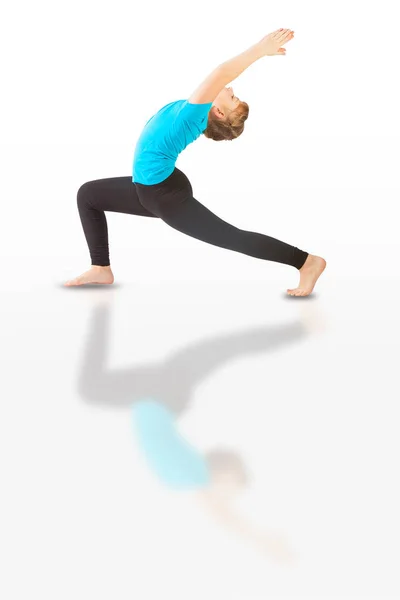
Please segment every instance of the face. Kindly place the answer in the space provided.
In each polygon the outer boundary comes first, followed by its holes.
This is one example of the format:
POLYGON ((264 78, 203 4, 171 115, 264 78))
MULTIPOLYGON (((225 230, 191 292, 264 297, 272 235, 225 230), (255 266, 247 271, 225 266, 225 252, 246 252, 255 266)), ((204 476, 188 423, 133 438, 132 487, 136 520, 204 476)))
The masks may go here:
POLYGON ((245 483, 242 476, 238 473, 232 472, 225 472, 223 473, 218 473, 213 476, 210 487, 215 495, 222 498, 222 497, 226 498, 232 497, 239 493, 245 487, 245 483))
POLYGON ((241 101, 236 97, 232 88, 233 87, 224 87, 221 91, 216 98, 213 103, 214 109, 216 113, 220 118, 224 118, 230 112, 236 109, 241 101))

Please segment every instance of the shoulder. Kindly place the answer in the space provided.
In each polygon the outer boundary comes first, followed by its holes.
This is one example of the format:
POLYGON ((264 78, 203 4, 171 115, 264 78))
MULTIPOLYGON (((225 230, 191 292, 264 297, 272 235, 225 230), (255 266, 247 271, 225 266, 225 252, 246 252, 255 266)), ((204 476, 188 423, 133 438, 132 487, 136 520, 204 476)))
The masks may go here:
POLYGON ((186 98, 186 100, 181 101, 180 109, 178 114, 180 118, 186 121, 195 122, 200 123, 204 121, 212 107, 212 103, 205 103, 199 104, 190 102, 186 98))
POLYGON ((213 103, 212 102, 204 103, 194 103, 189 101, 189 99, 186 99, 180 102, 182 102, 182 110, 193 113, 194 114, 196 113, 203 114, 211 109, 213 103))

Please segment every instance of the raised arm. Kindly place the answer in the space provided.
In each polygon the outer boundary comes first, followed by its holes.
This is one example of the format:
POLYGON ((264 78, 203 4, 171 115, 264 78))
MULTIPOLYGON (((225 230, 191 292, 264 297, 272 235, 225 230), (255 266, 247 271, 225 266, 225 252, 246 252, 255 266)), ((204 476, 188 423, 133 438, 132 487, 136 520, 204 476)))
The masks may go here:
POLYGON ((233 81, 252 64, 264 56, 285 55, 285 49, 280 46, 291 40, 294 36, 294 32, 289 29, 281 29, 267 35, 261 40, 240 54, 222 63, 208 75, 208 76, 194 92, 190 95, 189 102, 195 104, 199 104, 213 102, 223 88, 229 83, 233 81))

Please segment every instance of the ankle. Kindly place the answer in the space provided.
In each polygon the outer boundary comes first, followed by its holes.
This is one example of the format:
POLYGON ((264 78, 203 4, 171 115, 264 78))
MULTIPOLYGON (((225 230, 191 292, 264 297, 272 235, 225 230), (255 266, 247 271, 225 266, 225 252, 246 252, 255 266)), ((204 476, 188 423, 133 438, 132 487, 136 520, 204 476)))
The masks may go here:
POLYGON ((301 267, 300 266, 299 271, 301 271, 307 266, 310 264, 310 259, 311 255, 309 253, 305 261, 301 267))
POLYGON ((111 266, 110 265, 106 266, 94 265, 93 264, 91 268, 97 269, 98 270, 102 270, 106 269, 107 270, 111 270, 111 266))

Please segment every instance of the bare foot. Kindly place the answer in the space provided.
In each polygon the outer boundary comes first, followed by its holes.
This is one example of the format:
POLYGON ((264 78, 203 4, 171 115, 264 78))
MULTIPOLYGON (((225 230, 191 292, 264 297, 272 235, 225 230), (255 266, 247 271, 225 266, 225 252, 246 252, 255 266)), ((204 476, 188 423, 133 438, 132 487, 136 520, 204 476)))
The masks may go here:
POLYGON ((87 284, 91 283, 100 284, 112 284, 114 281, 114 277, 110 266, 92 266, 91 269, 74 279, 68 281, 63 285, 68 286, 74 286, 87 284))
POLYGON ((287 289, 288 294, 294 296, 306 296, 311 294, 316 282, 326 267, 326 261, 321 257, 309 254, 303 266, 299 269, 300 273, 300 278, 299 287, 292 289, 287 289))

